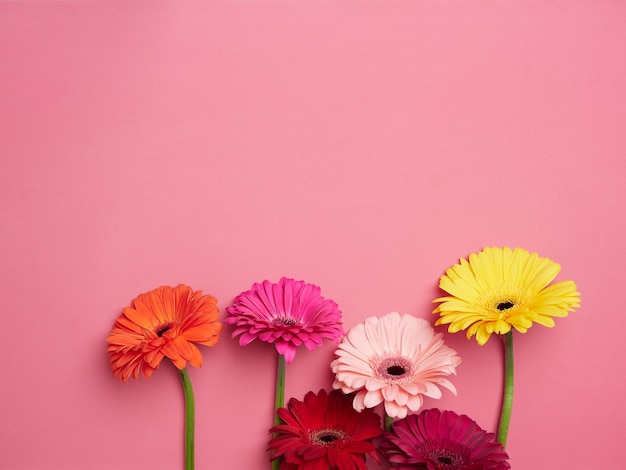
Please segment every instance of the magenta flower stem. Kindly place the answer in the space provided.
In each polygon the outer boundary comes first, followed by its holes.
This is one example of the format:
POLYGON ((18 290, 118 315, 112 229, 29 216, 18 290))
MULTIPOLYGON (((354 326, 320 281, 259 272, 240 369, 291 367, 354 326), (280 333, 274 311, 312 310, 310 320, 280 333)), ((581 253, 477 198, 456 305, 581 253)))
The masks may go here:
POLYGON ((183 388, 185 403, 185 470, 194 470, 194 441, 195 419, 195 402, 192 384, 187 369, 179 370, 183 388))
MULTIPOLYGON (((285 385, 286 367, 286 363, 284 355, 278 353, 278 358, 276 380, 275 405, 274 411, 275 411, 274 425, 278 427, 282 422, 277 413, 278 409, 283 408, 285 400, 285 385)), ((272 461, 272 470, 278 470, 280 467, 281 458, 272 461)))
POLYGON ((514 363, 513 340, 513 329, 504 336, 504 379, 503 394, 501 412, 497 438, 504 448, 506 448, 509 427, 512 409, 514 386, 514 363))
POLYGON ((274 424, 278 425, 282 423, 281 419, 278 417, 277 413, 278 409, 284 407, 285 383, 285 374, 286 364, 284 355, 278 353, 278 362, 277 369, 276 386, 275 409, 275 420, 274 424))

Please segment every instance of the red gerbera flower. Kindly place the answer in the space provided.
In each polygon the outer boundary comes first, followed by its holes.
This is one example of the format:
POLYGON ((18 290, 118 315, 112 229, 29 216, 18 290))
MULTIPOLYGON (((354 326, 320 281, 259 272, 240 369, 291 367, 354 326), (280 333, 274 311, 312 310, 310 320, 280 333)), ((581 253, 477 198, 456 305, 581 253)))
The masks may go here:
POLYGON ((307 393, 303 402, 293 398, 289 402, 286 408, 279 409, 277 414, 286 423, 273 427, 270 431, 276 434, 269 443, 269 450, 273 450, 272 460, 283 457, 280 470, 367 470, 366 461, 367 454, 379 463, 380 456, 372 440, 382 434, 380 417, 369 408, 359 413, 352 408, 352 398, 337 390, 329 393, 321 389, 318 394, 311 392, 307 393))
POLYGON ((187 361, 195 367, 202 367, 202 355, 194 343, 210 346, 215 345, 218 341, 222 326, 218 321, 219 311, 216 305, 217 299, 209 295, 202 295, 202 291, 193 291, 189 286, 179 285, 177 287, 163 286, 140 295, 131 302, 131 306, 126 308, 116 321, 110 335, 107 339, 109 345, 107 349, 110 359, 114 376, 126 382, 131 376, 136 379, 140 372, 147 378, 158 368, 163 358, 168 357, 179 370, 185 369, 187 361))
POLYGON ((441 411, 437 409, 429 409, 417 415, 410 415, 392 424, 392 430, 384 435, 386 439, 381 448, 387 453, 390 462, 395 463, 394 469, 403 470, 509 470, 508 456, 500 443, 495 441, 495 435, 482 430, 475 421, 465 415, 459 415, 451 411, 441 411))

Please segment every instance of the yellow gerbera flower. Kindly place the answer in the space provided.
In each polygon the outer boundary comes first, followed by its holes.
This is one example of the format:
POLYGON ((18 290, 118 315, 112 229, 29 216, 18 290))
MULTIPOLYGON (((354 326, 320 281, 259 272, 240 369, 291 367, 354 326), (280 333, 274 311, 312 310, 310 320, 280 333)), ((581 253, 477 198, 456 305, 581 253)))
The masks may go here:
POLYGON ((440 279, 439 287, 451 295, 433 300, 441 303, 432 313, 440 313, 440 318, 436 321, 436 325, 447 324, 449 332, 453 333, 467 329, 467 338, 475 335, 478 343, 483 346, 493 333, 502 335, 508 333, 512 327, 523 334, 535 323, 550 327, 554 326, 554 317, 566 317, 569 312, 580 306, 580 294, 574 281, 563 281, 549 285, 560 271, 560 265, 547 258, 543 258, 520 248, 499 248, 487 247, 478 253, 470 254, 469 261, 461 258, 460 263, 448 269, 440 279))

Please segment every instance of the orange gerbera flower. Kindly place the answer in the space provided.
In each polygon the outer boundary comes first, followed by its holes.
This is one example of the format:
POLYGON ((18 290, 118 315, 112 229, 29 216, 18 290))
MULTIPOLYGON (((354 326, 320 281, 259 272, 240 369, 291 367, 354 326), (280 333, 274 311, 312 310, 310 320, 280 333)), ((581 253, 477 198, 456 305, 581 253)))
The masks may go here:
POLYGON ((194 343, 213 347, 218 341, 222 326, 217 320, 219 316, 219 310, 216 305, 217 299, 209 295, 202 295, 202 291, 193 291, 189 286, 179 285, 176 287, 164 286, 140 295, 131 302, 131 306, 126 308, 116 321, 110 335, 107 339, 109 345, 107 349, 114 375, 125 383, 131 376, 136 379, 140 372, 148 379, 158 367, 164 357, 168 357, 179 370, 184 370, 187 362, 196 367, 201 367, 203 362, 201 353, 194 343))

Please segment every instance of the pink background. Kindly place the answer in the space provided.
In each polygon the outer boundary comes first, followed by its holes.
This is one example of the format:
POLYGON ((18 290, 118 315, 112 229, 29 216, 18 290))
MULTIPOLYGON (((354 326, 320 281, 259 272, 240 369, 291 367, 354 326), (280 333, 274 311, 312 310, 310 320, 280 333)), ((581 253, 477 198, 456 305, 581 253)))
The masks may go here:
MULTIPOLYGON (((111 376, 104 342, 118 314, 136 295, 163 284, 184 283, 219 297, 222 314, 235 296, 256 282, 285 275, 315 283, 343 309, 346 329, 370 316, 397 310, 430 319, 439 276, 460 258, 489 245, 521 246, 561 263, 559 280, 575 279, 583 295, 583 307, 550 329, 537 326, 516 340, 517 384, 508 451, 514 470, 623 469, 625 318, 620 297, 626 264, 624 206, 626 87, 626 2, 620 1, 387 1, 158 2, 0 2, 0 153, 2 304, 3 316, 0 463, 2 469, 182 469, 182 394, 175 369, 167 363, 151 378, 122 384, 111 376)), ((191 370, 197 401, 197 469, 269 469, 264 451, 272 415, 275 354, 265 343, 239 347, 228 328, 216 348, 203 348, 205 367, 191 370)), ((501 361, 497 340, 481 348, 461 334, 446 337, 463 358, 455 383, 460 394, 426 404, 469 414, 488 430, 495 430, 500 397, 501 361)), ((332 343, 312 352, 301 350, 287 370, 287 398, 331 386, 332 343)))

